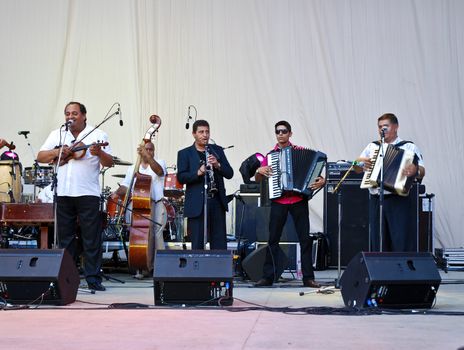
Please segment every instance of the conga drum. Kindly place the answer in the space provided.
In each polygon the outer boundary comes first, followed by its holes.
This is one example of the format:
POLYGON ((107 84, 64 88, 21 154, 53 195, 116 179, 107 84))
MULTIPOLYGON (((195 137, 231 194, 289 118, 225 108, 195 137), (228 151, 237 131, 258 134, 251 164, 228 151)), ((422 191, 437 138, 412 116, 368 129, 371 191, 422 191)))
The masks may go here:
POLYGON ((16 160, 0 160, 0 202, 15 202, 17 203, 21 201, 22 187, 21 181, 22 175, 22 168, 21 163, 16 160))

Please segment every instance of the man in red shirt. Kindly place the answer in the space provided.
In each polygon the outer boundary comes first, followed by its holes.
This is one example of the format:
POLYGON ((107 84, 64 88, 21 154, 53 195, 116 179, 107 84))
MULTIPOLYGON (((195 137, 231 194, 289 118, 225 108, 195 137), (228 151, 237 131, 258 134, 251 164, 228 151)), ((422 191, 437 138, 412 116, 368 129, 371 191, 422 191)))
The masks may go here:
MULTIPOLYGON (((263 276, 255 285, 256 287, 271 286, 278 278, 276 271, 274 262, 277 256, 279 248, 279 243, 288 214, 292 216, 300 244, 303 281, 305 287, 319 288, 321 286, 314 279, 314 273, 312 263, 312 240, 309 234, 310 230, 308 200, 305 196, 299 193, 291 191, 284 191, 281 197, 272 200, 269 225, 269 236, 265 262, 263 269, 263 276)), ((275 124, 275 131, 277 143, 272 151, 279 150, 289 146, 298 149, 299 147, 292 144, 289 139, 292 135, 291 126, 287 121, 280 121, 275 124)), ((272 175, 272 168, 267 165, 267 156, 257 170, 255 177, 258 182, 264 176, 268 177, 272 175)), ((326 180, 322 177, 318 177, 310 186, 311 190, 316 190, 324 186, 326 180)))

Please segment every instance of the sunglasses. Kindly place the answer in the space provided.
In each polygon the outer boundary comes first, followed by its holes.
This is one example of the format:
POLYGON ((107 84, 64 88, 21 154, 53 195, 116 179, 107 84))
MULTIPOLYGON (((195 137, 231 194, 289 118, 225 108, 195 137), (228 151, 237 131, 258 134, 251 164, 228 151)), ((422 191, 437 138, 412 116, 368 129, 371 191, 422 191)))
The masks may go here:
POLYGON ((281 134, 286 134, 290 131, 287 129, 276 129, 275 132, 276 135, 281 134))

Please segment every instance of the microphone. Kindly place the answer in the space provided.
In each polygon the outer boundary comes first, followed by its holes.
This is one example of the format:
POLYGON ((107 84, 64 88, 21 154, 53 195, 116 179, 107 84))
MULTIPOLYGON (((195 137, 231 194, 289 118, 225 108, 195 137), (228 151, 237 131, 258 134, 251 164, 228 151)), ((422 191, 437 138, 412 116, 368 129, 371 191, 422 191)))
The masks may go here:
POLYGON ((119 115, 119 124, 122 128, 123 125, 122 114, 119 102, 118 104, 118 109, 116 113, 119 115))
POLYGON ((69 128, 69 126, 73 124, 73 120, 69 120, 65 122, 62 126, 63 127, 67 128, 66 129, 67 132, 69 128))
POLYGON ((188 129, 189 129, 190 121, 190 119, 192 119, 191 115, 190 117, 190 112, 191 106, 192 105, 188 106, 188 112, 187 121, 185 125, 185 128, 188 129))
POLYGON ((385 132, 388 131, 388 127, 382 127, 381 131, 381 135, 383 139, 385 136, 385 132))
POLYGON ((30 132, 31 131, 18 131, 18 135, 24 135, 26 138, 27 136, 30 132))
POLYGON ((234 145, 229 145, 231 146, 223 147, 221 148, 224 150, 229 149, 234 147, 234 145))
POLYGON ((359 162, 355 160, 355 161, 352 162, 352 165, 355 166, 364 167, 365 163, 366 162, 361 161, 359 162))

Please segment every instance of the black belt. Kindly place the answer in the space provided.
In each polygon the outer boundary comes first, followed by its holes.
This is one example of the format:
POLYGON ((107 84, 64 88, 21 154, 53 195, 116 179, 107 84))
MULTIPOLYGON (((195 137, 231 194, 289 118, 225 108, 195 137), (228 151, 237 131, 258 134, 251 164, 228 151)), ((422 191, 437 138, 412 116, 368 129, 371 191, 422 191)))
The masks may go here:
MULTIPOLYGON (((392 193, 390 194, 384 194, 384 198, 388 197, 392 197, 396 195, 392 193)), ((380 195, 378 194, 374 194, 370 196, 377 198, 380 198, 380 195)))

